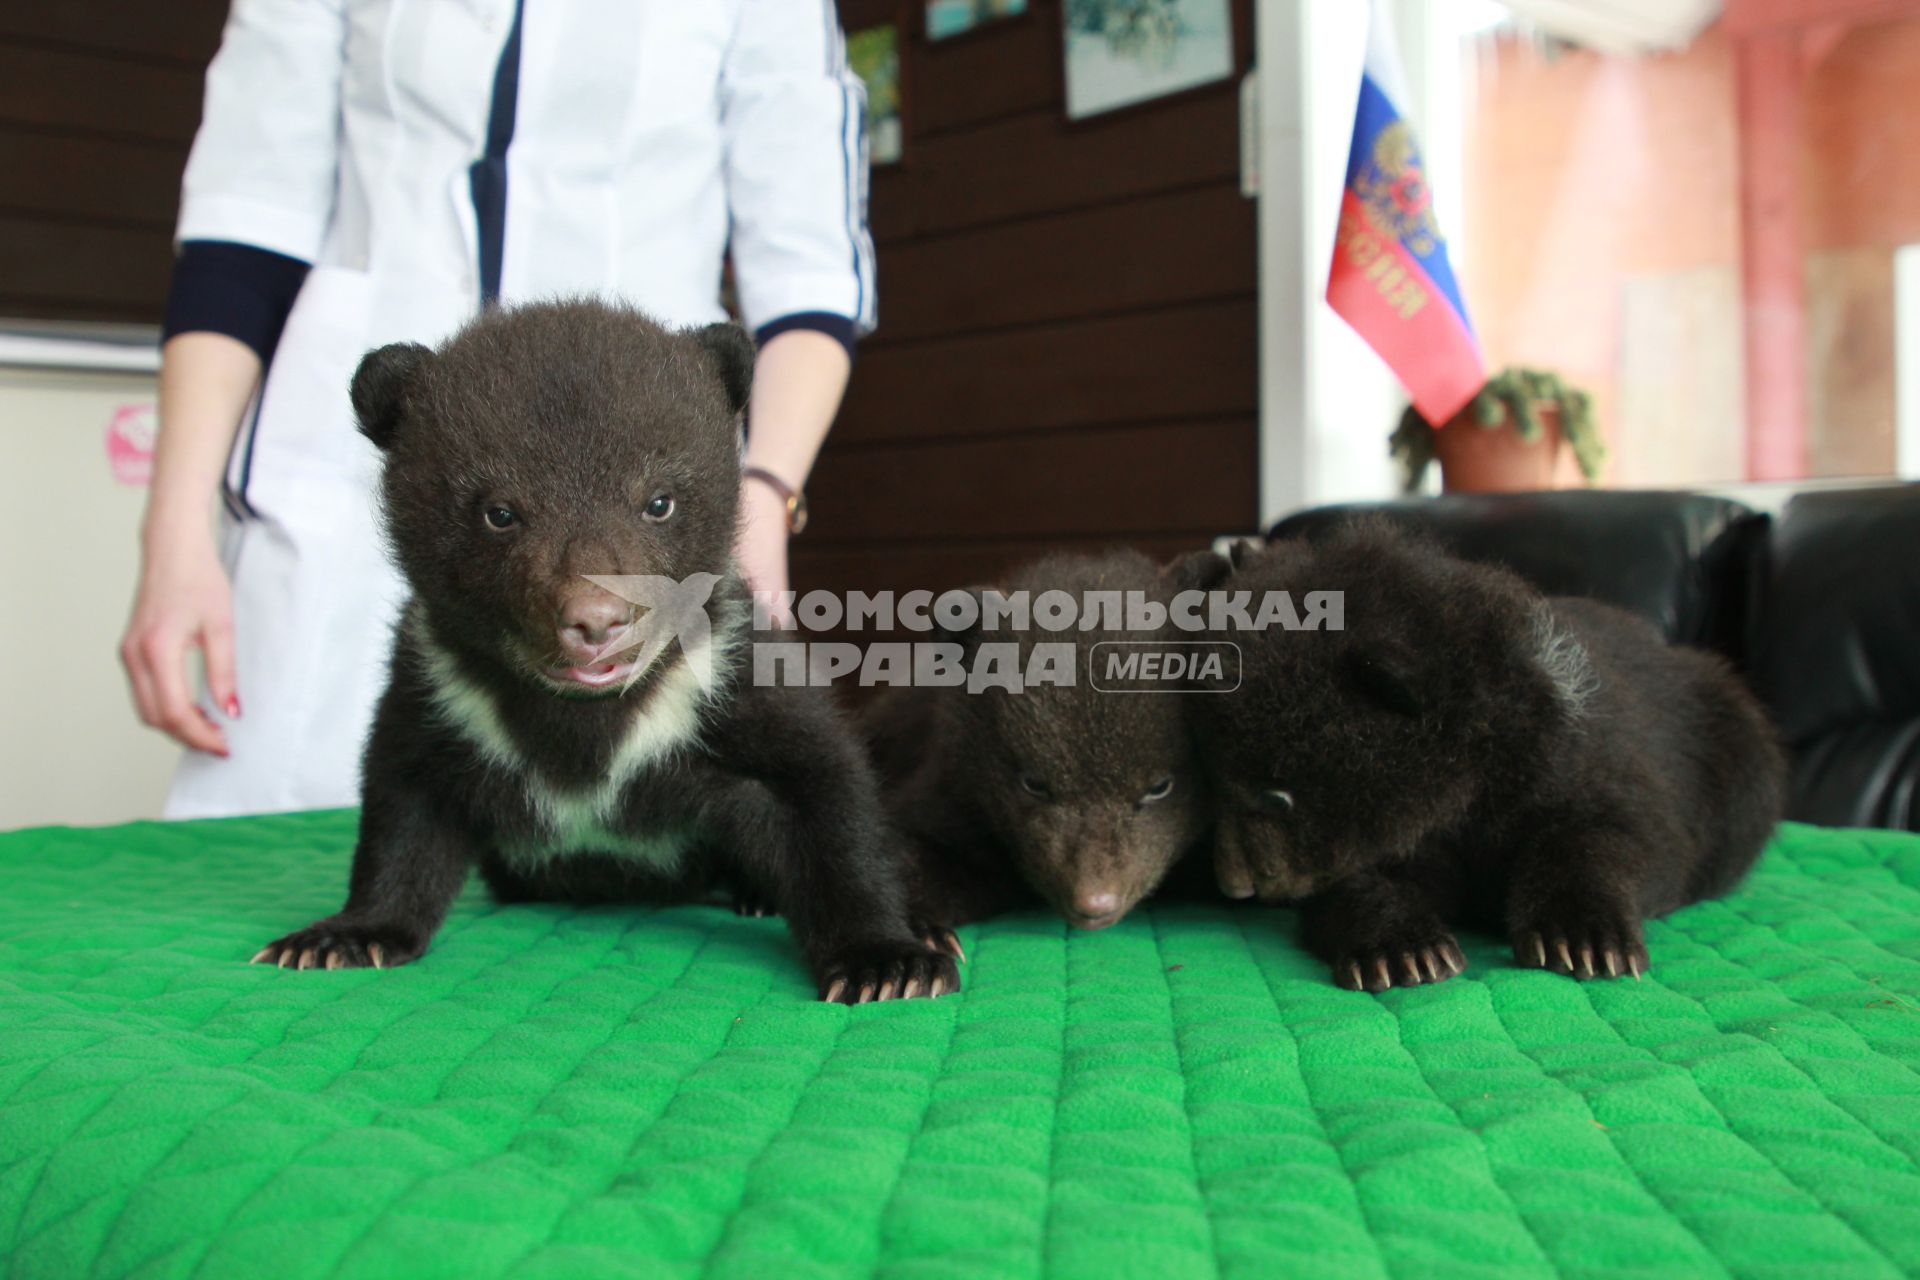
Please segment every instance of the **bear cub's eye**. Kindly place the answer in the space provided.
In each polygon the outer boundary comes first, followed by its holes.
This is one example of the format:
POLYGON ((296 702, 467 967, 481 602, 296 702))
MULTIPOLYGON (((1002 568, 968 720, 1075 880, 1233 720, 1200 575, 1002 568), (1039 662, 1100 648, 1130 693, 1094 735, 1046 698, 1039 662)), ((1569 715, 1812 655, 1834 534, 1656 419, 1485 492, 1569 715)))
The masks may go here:
POLYGON ((1296 805, 1291 792, 1284 789, 1275 788, 1265 791, 1260 799, 1261 806, 1270 814, 1277 816, 1291 812, 1296 805))
POLYGON ((495 531, 506 531, 520 522, 517 513, 505 506, 496 504, 488 507, 484 512, 484 518, 487 525, 495 531))
POLYGON ((1029 794, 1040 799, 1050 799, 1052 795, 1049 785, 1042 779, 1032 774, 1022 774, 1019 779, 1021 787, 1029 794))
POLYGON ((643 517, 649 521, 660 522, 667 520, 673 513, 676 506, 675 501, 670 495, 660 494, 650 499, 643 508, 643 517))
POLYGON ((1150 803, 1163 799, 1170 794, 1174 786, 1174 779, 1170 776, 1160 780, 1147 790, 1141 798, 1142 803, 1150 803))

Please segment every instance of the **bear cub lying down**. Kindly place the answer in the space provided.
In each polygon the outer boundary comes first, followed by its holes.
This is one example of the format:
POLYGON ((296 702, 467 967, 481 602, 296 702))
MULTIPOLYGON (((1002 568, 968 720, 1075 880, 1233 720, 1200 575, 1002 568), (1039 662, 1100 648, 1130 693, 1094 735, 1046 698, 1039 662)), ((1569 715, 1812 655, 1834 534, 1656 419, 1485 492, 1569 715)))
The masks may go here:
POLYGON ((1319 541, 1282 540, 1227 560, 1201 553, 1205 584, 1235 590, 1344 591, 1344 630, 1251 633, 1243 639, 1244 682, 1235 693, 1191 698, 1197 740, 1217 794, 1215 873, 1228 896, 1300 902, 1305 939, 1343 986, 1372 991, 1445 979, 1466 967, 1450 926, 1460 923, 1502 931, 1520 963, 1582 978, 1642 974, 1648 966, 1641 921, 1732 889, 1753 863, 1782 811, 1784 760, 1758 701, 1717 657, 1667 645, 1643 619, 1589 600, 1543 597, 1508 572, 1455 559, 1378 521, 1354 521, 1319 541))
MULTIPOLYGON (((963 632, 947 634, 971 655, 987 644, 1015 645, 1024 672, 1038 643, 1072 642, 1077 675, 1072 683, 1040 684, 1017 693, 995 686, 974 693, 961 686, 894 688, 875 700, 864 721, 897 823, 907 841, 908 876, 915 917, 942 927, 962 924, 1042 901, 1079 929, 1111 927, 1160 886, 1186 852, 1205 841, 1211 810, 1181 710, 1182 697, 1154 689, 1126 694, 1094 679, 1092 663, 1104 647, 1169 641, 1173 631, 1132 631, 1113 626, 1062 634, 982 618, 963 632)), ((1004 591, 1034 599, 1052 590, 1083 601, 1096 593, 1137 592, 1164 603, 1172 587, 1153 562, 1135 551, 1049 556, 1011 576, 1004 591)))
POLYGON ((753 345, 735 325, 672 333, 632 311, 586 301, 487 312, 436 351, 403 343, 367 355, 351 387, 360 429, 385 452, 382 494, 388 539, 412 590, 366 752, 361 821, 347 901, 340 912, 267 945, 254 959, 300 969, 399 965, 422 954, 473 865, 501 900, 678 901, 730 888, 771 902, 787 919, 824 999, 846 1002, 942 994, 959 986, 954 960, 916 937, 871 766, 820 688, 755 686, 750 677, 750 597, 732 562, 740 478, 737 421, 750 385, 753 345), (586 574, 685 584, 644 611, 586 574))

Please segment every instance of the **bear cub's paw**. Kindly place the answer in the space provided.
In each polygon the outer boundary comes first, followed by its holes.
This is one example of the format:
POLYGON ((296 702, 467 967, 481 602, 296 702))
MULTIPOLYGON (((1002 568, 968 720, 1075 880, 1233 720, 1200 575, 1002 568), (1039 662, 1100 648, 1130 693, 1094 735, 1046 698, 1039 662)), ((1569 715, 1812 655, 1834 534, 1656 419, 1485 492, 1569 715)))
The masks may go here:
POLYGON ((960 982, 954 957, 920 943, 902 942, 874 942, 844 949, 822 968, 819 983, 822 1000, 834 1003, 857 1004, 885 1000, 939 996, 959 989, 960 982))
POLYGON ((1649 958, 1638 915, 1603 899, 1581 901, 1558 900, 1530 913, 1510 935, 1516 959, 1524 967, 1539 968, 1581 979, 1632 977, 1637 980, 1649 969, 1649 958))
POLYGON ((1429 933, 1410 934, 1347 951, 1334 962, 1332 969, 1335 982, 1344 989, 1377 993, 1396 987, 1409 987, 1440 982, 1466 970, 1466 960, 1452 934, 1441 928, 1429 933))
POLYGON ((414 931, 399 927, 377 925, 331 917, 268 944, 253 956, 252 963, 297 969, 390 968, 415 960, 425 949, 425 939, 414 931))

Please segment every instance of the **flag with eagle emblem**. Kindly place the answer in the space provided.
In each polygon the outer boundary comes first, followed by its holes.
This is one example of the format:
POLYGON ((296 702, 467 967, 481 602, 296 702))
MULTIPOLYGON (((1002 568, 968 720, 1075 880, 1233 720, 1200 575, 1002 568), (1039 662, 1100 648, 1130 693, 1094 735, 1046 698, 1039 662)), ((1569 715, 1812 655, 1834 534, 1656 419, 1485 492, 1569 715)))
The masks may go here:
POLYGON ((1484 365, 1435 215, 1423 158, 1400 104, 1407 100, 1385 16, 1375 0, 1327 294, 1328 302, 1392 368, 1423 418, 1440 426, 1464 408, 1484 383, 1484 365))

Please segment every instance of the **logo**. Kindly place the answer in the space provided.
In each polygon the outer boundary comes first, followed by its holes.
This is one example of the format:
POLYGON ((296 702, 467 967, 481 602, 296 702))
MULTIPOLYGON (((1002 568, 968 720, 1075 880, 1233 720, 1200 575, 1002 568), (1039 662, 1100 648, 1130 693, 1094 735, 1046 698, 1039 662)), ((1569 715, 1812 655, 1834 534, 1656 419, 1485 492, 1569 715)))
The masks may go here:
POLYGON ((646 672, 675 639, 680 641, 683 658, 704 692, 713 689, 715 658, 710 618, 706 606, 721 576, 701 572, 679 581, 658 575, 583 575, 588 581, 643 610, 615 651, 624 654, 632 650, 632 670, 627 679, 628 687, 646 672))
POLYGON ((150 482, 156 429, 156 411, 153 403, 124 405, 115 410, 108 424, 105 437, 106 451, 114 478, 120 485, 143 486, 150 482))
POLYGON ((1101 641, 1093 645, 1089 657, 1089 681, 1098 692, 1131 693, 1199 692, 1233 692, 1241 683, 1241 651, 1237 643, 1226 641, 1101 641))
MULTIPOLYGON (((758 638, 751 646, 751 680, 758 686, 829 685, 849 677, 861 686, 964 686, 969 693, 997 687, 1013 693, 1044 685, 1075 686, 1084 669, 1089 685, 1102 692, 1232 691, 1241 681, 1241 650, 1235 641, 1183 637, 1276 629, 1307 631, 1344 629, 1344 593, 1337 591, 1309 591, 1297 600, 1286 591, 1181 591, 1164 600, 1139 591, 1009 593, 956 591, 934 592, 862 593, 755 594, 755 628, 780 638, 758 638), (896 628, 928 637, 921 641, 857 643, 805 639, 808 630, 893 633, 896 628), (1074 632, 1137 635, 1139 639, 1070 638, 1074 632), (795 627, 775 627, 782 618, 792 618, 795 627)), ((615 649, 628 669, 622 688, 631 688, 677 639, 686 663, 705 691, 713 689, 717 661, 708 604, 720 576, 700 573, 681 581, 654 575, 583 575, 586 580, 640 609, 615 649)))

